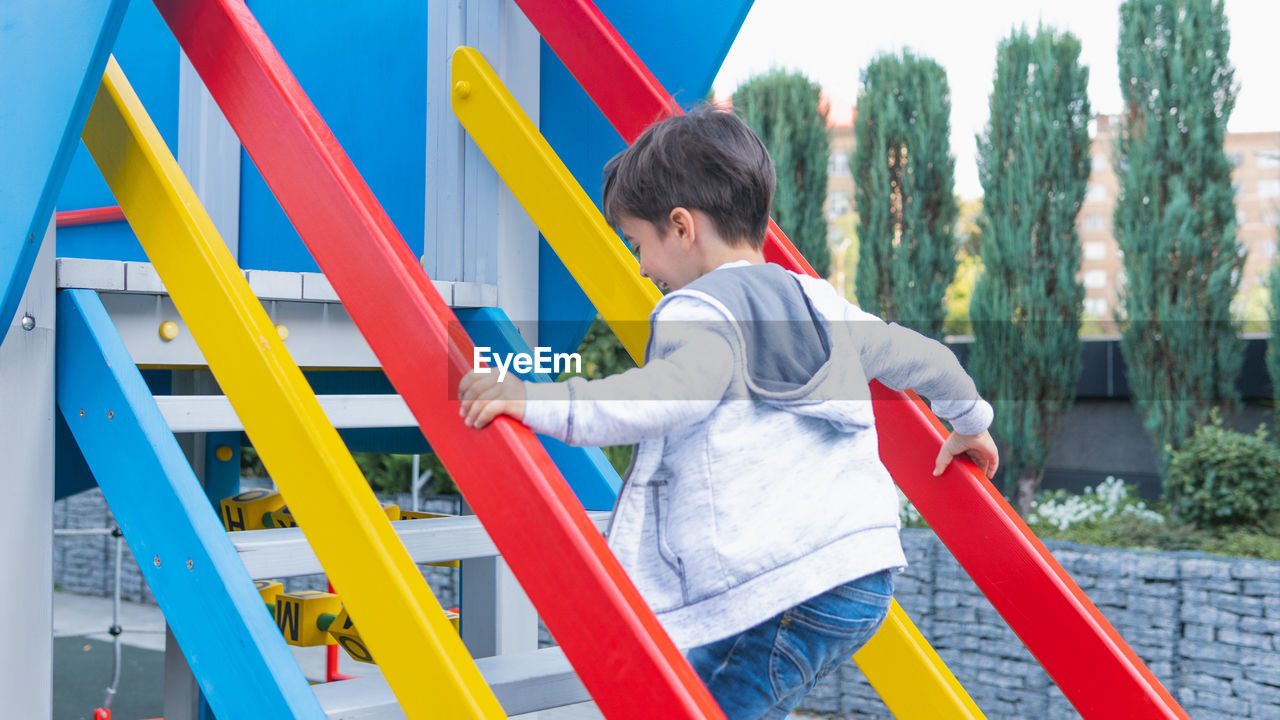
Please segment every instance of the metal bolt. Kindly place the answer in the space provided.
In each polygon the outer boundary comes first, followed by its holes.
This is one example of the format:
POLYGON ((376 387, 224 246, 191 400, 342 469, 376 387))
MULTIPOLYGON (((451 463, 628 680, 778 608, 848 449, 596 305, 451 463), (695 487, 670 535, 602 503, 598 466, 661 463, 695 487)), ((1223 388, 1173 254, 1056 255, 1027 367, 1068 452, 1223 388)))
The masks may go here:
POLYGON ((153 562, 156 567, 160 567, 162 563, 160 558, 157 554, 154 558, 153 562))
POLYGON ((193 562, 190 558, 186 562, 186 566, 188 570, 194 569, 193 568, 193 562))
POLYGON ((36 325, 36 319, 30 313, 25 313, 21 320, 21 325, 24 331, 30 331, 34 329, 36 325))
POLYGON ((460 98, 468 98, 471 92, 471 87, 470 83, 464 80, 459 80, 454 87, 455 91, 460 98))
POLYGON ((84 409, 80 409, 79 412, 79 417, 84 418, 86 414, 84 409))
POLYGON ((113 410, 108 410, 107 415, 108 419, 113 419, 114 415, 113 410))

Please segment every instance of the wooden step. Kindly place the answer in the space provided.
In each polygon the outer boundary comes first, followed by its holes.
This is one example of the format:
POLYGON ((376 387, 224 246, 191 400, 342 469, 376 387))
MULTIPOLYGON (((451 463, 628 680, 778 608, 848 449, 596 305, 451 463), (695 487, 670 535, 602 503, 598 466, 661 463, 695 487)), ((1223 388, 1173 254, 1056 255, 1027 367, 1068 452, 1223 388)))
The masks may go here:
MULTIPOLYGON (((416 563, 424 563, 498 556, 498 551, 476 517, 470 515, 457 517, 393 521, 392 526, 416 563)), ((234 532, 228 535, 253 579, 269 579, 321 573, 323 569, 299 527, 234 532)), ((607 528, 611 511, 595 511, 587 513, 601 533, 607 528)))
MULTIPOLYGON (((508 715, 516 715, 585 702, 591 699, 559 647, 550 648, 477 659, 476 664, 508 715)), ((327 717, 336 720, 386 720, 407 718, 381 675, 316 685, 315 692, 327 717)))
MULTIPOLYGON (((322 408, 335 427, 340 429, 417 427, 417 423, 401 397, 393 394, 359 394, 355 395, 317 395, 322 408)), ((243 431, 243 426, 227 397, 219 395, 163 395, 154 397, 172 432, 177 433, 243 431)))

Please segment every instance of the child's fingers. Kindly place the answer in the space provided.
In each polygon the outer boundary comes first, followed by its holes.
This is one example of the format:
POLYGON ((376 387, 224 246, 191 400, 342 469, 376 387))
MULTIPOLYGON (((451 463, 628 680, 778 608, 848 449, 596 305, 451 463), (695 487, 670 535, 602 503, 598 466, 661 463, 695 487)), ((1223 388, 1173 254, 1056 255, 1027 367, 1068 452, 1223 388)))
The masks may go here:
POLYGON ((503 388, 495 383, 487 386, 474 389, 475 396, 466 414, 467 424, 474 427, 478 419, 487 409, 501 399, 503 388))
POLYGON ((950 463, 953 457, 945 447, 938 453, 933 474, 935 477, 940 476, 950 463))

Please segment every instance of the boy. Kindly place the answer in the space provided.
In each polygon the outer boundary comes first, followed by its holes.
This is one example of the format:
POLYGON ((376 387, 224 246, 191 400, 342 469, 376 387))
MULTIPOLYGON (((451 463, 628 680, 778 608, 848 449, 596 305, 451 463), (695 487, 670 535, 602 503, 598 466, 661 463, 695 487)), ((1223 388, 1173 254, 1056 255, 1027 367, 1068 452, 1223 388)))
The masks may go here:
POLYGON ((880 461, 867 379, 920 390, 955 429, 936 458, 935 476, 958 454, 967 453, 989 477, 997 470, 998 454, 987 431, 992 411, 947 348, 912 331, 885 323, 841 298, 828 283, 764 263, 762 249, 775 182, 772 162, 758 139, 735 115, 704 108, 655 124, 605 168, 604 214, 639 255, 641 273, 670 291, 653 310, 645 366, 604 379, 532 384, 472 372, 460 382, 461 414, 475 428, 505 413, 539 432, 579 446, 640 443, 614 512, 608 543, 636 585, 731 720, 782 719, 820 679, 859 649, 878 630, 892 599, 892 572, 907 565, 899 540, 898 499, 892 480, 880 461))

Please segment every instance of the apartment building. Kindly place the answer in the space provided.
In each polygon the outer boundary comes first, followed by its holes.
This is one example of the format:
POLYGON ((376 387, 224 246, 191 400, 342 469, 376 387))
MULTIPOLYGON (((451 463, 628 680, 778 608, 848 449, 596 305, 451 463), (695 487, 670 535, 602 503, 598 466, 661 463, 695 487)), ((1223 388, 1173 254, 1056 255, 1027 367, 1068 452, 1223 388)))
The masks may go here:
MULTIPOLYGON (((1277 227, 1280 223, 1280 131, 1226 134, 1224 148, 1232 163, 1237 212, 1237 235, 1248 255, 1239 286, 1241 298, 1261 287, 1277 253, 1277 227)), ((1113 214, 1119 186, 1111 165, 1111 152, 1119 130, 1120 116, 1100 115, 1095 120, 1091 145, 1092 170, 1077 223, 1082 253, 1081 281, 1085 289, 1085 317, 1109 321, 1118 301, 1118 291, 1125 281, 1124 263, 1113 234, 1113 214)), ((856 108, 844 105, 836 112, 836 101, 828 98, 831 147, 828 170, 827 217, 833 252, 832 283, 842 289, 851 282, 841 261, 850 248, 845 229, 851 222, 840 222, 855 211, 849 157, 854 147, 853 124, 856 108)))
MULTIPOLYGON (((1262 284, 1277 252, 1277 225, 1280 221, 1280 132, 1228 133, 1224 140, 1224 148, 1234 167, 1233 174, 1237 213, 1237 236, 1248 254, 1240 283, 1240 294, 1244 295, 1262 284)), ((1085 289, 1085 315, 1100 319, 1110 318, 1118 300, 1118 291, 1125 281, 1123 261, 1113 234, 1113 213, 1118 191, 1118 180, 1112 169, 1111 154, 1119 130, 1120 116, 1099 115, 1096 119, 1091 145, 1092 168, 1084 202, 1077 222, 1082 251, 1081 281, 1085 289)))

